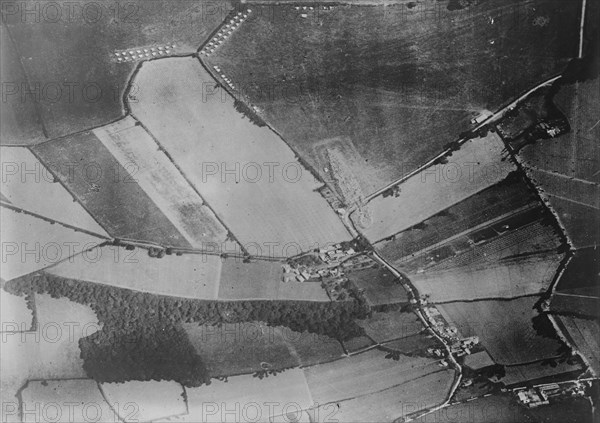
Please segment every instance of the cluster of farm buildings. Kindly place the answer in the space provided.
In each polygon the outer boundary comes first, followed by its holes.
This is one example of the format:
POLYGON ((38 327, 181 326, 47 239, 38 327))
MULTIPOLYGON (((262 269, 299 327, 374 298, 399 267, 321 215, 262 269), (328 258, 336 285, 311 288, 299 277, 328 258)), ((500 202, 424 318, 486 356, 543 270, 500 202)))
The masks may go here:
POLYGON ((591 387, 591 381, 574 381, 560 384, 556 383, 546 384, 541 385, 527 389, 519 389, 515 391, 519 402, 524 405, 530 408, 534 408, 542 405, 546 405, 550 403, 550 400, 562 397, 582 397, 586 395, 586 389, 591 387))
MULTIPOLYGON (((421 308, 423 313, 427 318, 427 319, 433 326, 436 332, 442 337, 449 341, 450 352, 457 356, 470 355, 474 347, 476 347, 479 343, 479 337, 473 336, 461 338, 456 327, 450 326, 442 316, 438 309, 432 306, 426 306, 421 308)), ((443 356, 443 352, 438 349, 431 349, 427 351, 437 356, 443 356)), ((427 301, 425 300, 421 300, 422 303, 427 301)))

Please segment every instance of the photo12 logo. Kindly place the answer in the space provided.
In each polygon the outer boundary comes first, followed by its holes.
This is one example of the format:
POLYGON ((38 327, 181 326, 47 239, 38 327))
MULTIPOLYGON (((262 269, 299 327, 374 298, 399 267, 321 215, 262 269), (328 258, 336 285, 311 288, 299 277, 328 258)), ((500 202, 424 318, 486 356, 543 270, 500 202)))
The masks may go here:
MULTIPOLYGON (((115 403, 88 401, 39 401, 24 399, 20 404, 16 402, 2 402, 2 421, 26 421, 52 423, 62 422, 67 423, 117 423, 123 421, 134 423, 139 422, 139 406, 136 402, 115 403)), ((28 384, 39 384, 51 391, 50 382, 42 381, 33 381, 28 384)), ((77 397, 76 392, 73 397, 77 397)))
POLYGON ((301 180, 303 172, 302 166, 297 161, 284 163, 272 162, 235 162, 231 163, 225 162, 201 162, 202 183, 209 183, 213 182, 223 183, 238 183, 243 182, 255 184, 260 182, 275 183, 280 182, 295 183, 301 180))
POLYGON ((41 23, 60 24, 68 23, 93 24, 103 21, 111 22, 115 24, 124 23, 137 23, 139 19, 140 2, 94 1, 1 1, 1 7, 2 23, 37 24, 41 23))

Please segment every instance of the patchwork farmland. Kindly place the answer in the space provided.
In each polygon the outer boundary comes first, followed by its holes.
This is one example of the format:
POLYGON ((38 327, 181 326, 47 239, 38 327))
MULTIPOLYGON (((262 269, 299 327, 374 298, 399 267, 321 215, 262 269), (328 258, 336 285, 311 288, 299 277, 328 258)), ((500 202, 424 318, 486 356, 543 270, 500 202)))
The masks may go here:
MULTIPOLYGON (((446 420, 473 421, 585 421, 598 387, 573 379, 598 375, 600 364, 597 269, 588 268, 599 231, 587 214, 600 208, 597 165, 597 80, 568 85, 573 70, 586 65, 598 24, 586 24, 586 1, 542 0, 434 0, 297 4, 290 2, 156 0, 116 4, 94 22, 28 22, 30 3, 10 5, 1 25, 3 102, 0 148, 3 172, 0 190, 3 261, 0 275, 3 328, 0 361, 2 404, 20 404, 9 420, 38 421, 24 410, 55 403, 97 403, 104 421, 195 422, 251 421, 288 422, 446 420), (540 140, 517 151, 503 128, 528 88, 535 98, 569 116, 559 128, 523 115, 551 135, 568 132, 555 140, 540 140), (549 407, 527 408, 500 390, 571 379, 574 387, 549 407), (49 339, 48 327, 59 328, 58 339, 49 339), (58 101, 48 98, 48 87, 57 88, 58 101)), ((587 12, 598 16, 598 3, 587 12)))
POLYGON ((227 233, 226 229, 217 221, 215 216, 164 153, 158 150, 158 146, 148 133, 129 116, 122 120, 107 126, 93 130, 94 134, 117 160, 122 167, 135 169, 134 179, 160 210, 194 248, 204 248, 208 245, 219 243, 225 241, 227 233))
POLYGON ((376 242, 400 232, 473 195, 503 180, 516 167, 506 158, 502 142, 495 133, 490 133, 487 137, 469 140, 448 158, 448 163, 435 165, 408 179, 400 185, 400 192, 398 196, 386 197, 378 196, 369 203, 372 212, 372 223, 367 227, 363 228, 362 232, 369 241, 376 242), (418 202, 413 200, 419 198, 418 202))
POLYGON ((161 245, 165 244, 186 248, 191 248, 190 244, 140 186, 136 181, 137 167, 131 163, 127 168, 123 167, 92 131, 88 131, 77 135, 48 142, 32 147, 32 151, 40 160, 66 187, 112 237, 126 238, 155 243, 161 245))
POLYGON ((234 99, 222 89, 214 88, 216 82, 197 60, 192 58, 171 58, 165 60, 145 62, 134 79, 135 83, 146 88, 139 96, 139 101, 130 105, 132 112, 149 130, 174 160, 218 216, 242 244, 257 244, 261 250, 274 245, 280 256, 296 255, 301 251, 332 243, 351 240, 350 236, 338 217, 323 198, 315 190, 320 184, 298 161, 292 152, 274 132, 267 128, 259 128, 246 119, 234 109, 234 99), (273 173, 268 172, 265 163, 273 165, 273 173))

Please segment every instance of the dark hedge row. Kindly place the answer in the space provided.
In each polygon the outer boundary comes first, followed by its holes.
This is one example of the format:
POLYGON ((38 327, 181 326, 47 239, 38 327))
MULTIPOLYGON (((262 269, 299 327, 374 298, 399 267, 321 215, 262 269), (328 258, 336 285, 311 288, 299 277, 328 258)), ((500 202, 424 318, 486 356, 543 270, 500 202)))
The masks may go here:
POLYGON ((89 376, 101 382, 120 382, 130 380, 175 380, 187 386, 197 386, 209 380, 205 367, 179 325, 184 322, 196 322, 200 324, 213 324, 261 321, 274 326, 284 326, 298 332, 306 331, 344 340, 363 334, 363 329, 354 323, 354 319, 365 319, 369 313, 368 306, 361 300, 337 302, 279 301, 243 301, 227 302, 187 299, 143 293, 104 285, 68 279, 43 273, 29 275, 6 283, 5 290, 16 295, 48 294, 55 298, 65 297, 74 302, 90 306, 94 310, 103 326, 102 330, 80 340, 81 355, 84 361, 84 368, 89 376))

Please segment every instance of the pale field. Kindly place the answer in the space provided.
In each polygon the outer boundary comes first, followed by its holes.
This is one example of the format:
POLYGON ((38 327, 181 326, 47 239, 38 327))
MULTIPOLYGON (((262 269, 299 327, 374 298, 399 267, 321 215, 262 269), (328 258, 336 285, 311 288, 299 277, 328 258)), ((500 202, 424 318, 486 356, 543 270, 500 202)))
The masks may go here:
POLYGON ((575 348, 585 357, 592 369, 596 374, 600 373, 600 327, 597 321, 584 319, 575 317, 563 316, 553 316, 566 330, 566 336, 572 340, 575 348))
POLYGON ((319 404, 342 401, 359 396, 377 392, 424 376, 440 369, 437 361, 428 358, 401 356, 399 361, 385 358, 386 353, 378 350, 370 350, 365 352, 332 362, 319 365, 304 369, 311 394, 314 401, 319 404))
POLYGON ((2 163, 2 179, 0 191, 5 198, 14 206, 50 219, 80 228, 108 238, 109 236, 105 231, 85 210, 59 182, 53 182, 53 176, 48 170, 26 147, 0 147, 0 155, 2 163))
POLYGON ((284 283, 282 279, 283 273, 281 263, 277 262, 259 261, 244 263, 239 259, 226 259, 222 268, 218 294, 218 300, 262 300, 266 299, 279 300, 288 300, 329 302, 330 300, 326 292, 318 282, 290 282, 284 283))
POLYGON ((472 266, 465 266, 449 270, 435 271, 426 271, 422 273, 414 273, 409 276, 411 281, 422 295, 429 295, 429 302, 443 302, 498 298, 509 298, 542 293, 546 291, 553 279, 562 257, 553 253, 545 256, 534 256, 505 263, 492 261, 472 266))
MULTIPOLYGON (((29 379, 78 379, 87 378, 83 368, 83 361, 80 357, 78 342, 80 338, 88 336, 100 329, 96 314, 88 307, 71 302, 65 298, 55 299, 45 294, 36 294, 35 298, 38 321, 38 330, 29 333, 3 334, 3 341, 0 345, 0 352, 1 394, 3 402, 15 402, 17 391, 23 387, 29 379)), ((17 416, 15 421, 19 421, 17 416)))
POLYGON ((464 365, 474 370, 478 370, 495 364, 490 356, 487 351, 483 350, 473 354, 468 355, 464 357, 464 365))
POLYGON ((449 324, 456 326, 460 334, 464 337, 477 335, 480 342, 497 364, 514 365, 555 357, 560 346, 558 341, 538 335, 533 326, 532 318, 539 315, 533 307, 540 297, 525 297, 509 300, 499 300, 450 303, 438 305, 438 309, 449 324))
POLYGON ((383 342, 415 335, 424 330, 424 326, 415 314, 411 312, 405 313, 398 311, 391 311, 389 312, 374 312, 372 316, 366 319, 355 321, 359 326, 363 327, 367 335, 377 342, 383 342))
POLYGON ((130 104, 133 115, 148 128, 196 187, 204 199, 242 244, 256 243, 264 248, 274 242, 284 256, 297 254, 297 248, 287 249, 290 245, 304 250, 329 243, 352 239, 341 221, 325 200, 315 190, 320 184, 298 161, 293 153, 277 135, 269 129, 256 126, 234 109, 233 98, 223 90, 214 88, 216 82, 195 58, 171 58, 167 60, 145 62, 133 82, 140 87, 138 101, 130 104))
POLYGON ((83 251, 104 242, 104 240, 90 235, 67 228, 58 224, 53 224, 24 213, 19 213, 1 206, 0 213, 0 226, 2 230, 3 254, 0 270, 0 277, 7 281, 44 268, 57 263, 83 251))
POLYGON ((245 375, 230 377, 227 382, 213 380, 210 385, 186 389, 188 401, 189 414, 176 420, 193 423, 202 422, 230 422, 251 421, 268 422, 271 417, 280 416, 286 412, 292 412, 307 409, 313 404, 303 371, 299 369, 291 369, 275 376, 270 376, 261 380, 251 375, 245 375))
POLYGON ((388 197, 378 196, 369 203, 372 214, 372 223, 361 231, 369 241, 376 242, 410 227, 467 198, 504 179, 516 167, 508 160, 502 160, 506 155, 502 141, 494 132, 485 137, 469 140, 450 156, 447 163, 432 166, 413 176, 399 185, 401 191, 399 197, 388 197))
POLYGON ((24 297, 11 294, 0 288, 0 319, 1 325, 0 332, 4 332, 27 331, 32 329, 33 319, 33 311, 27 307, 27 303, 24 297))
POLYGON ((187 413, 187 409, 184 397, 184 388, 179 383, 171 381, 130 381, 123 383, 104 383, 99 386, 109 404, 116 404, 120 405, 116 411, 122 421, 129 422, 145 422, 180 415, 187 413))
POLYGON ((560 376, 561 374, 579 371, 583 372, 580 365, 571 365, 561 361, 555 368, 549 365, 543 365, 539 363, 528 364, 519 366, 505 366, 505 376, 499 380, 506 385, 523 384, 528 381, 533 381, 537 379, 553 376, 560 376))
POLYGON ((451 387, 454 376, 454 370, 441 370, 437 367, 438 371, 423 376, 411 381, 377 392, 336 403, 326 404, 308 411, 312 422, 337 422, 341 423, 385 422, 395 421, 417 411, 426 409, 442 403, 446 398, 451 387))
POLYGON ((125 169, 131 172, 129 176, 123 178, 118 183, 137 183, 191 245, 197 248, 203 248, 208 243, 225 241, 227 232, 214 215, 173 164, 163 152, 159 151, 156 143, 143 127, 135 126, 136 122, 130 115, 117 122, 92 130, 95 135, 125 169))
POLYGON ((199 299, 213 300, 217 299, 221 269, 221 260, 219 256, 209 255, 166 255, 160 259, 150 257, 145 249, 126 250, 122 247, 110 246, 104 246, 74 257, 55 266, 45 269, 47 273, 66 278, 104 284, 128 289, 156 294, 199 299))
POLYGON ((30 381, 22 392, 23 422, 34 422, 47 421, 68 423, 94 421, 103 422, 120 422, 119 418, 102 396, 97 383, 90 379, 63 379, 65 380, 30 381))

